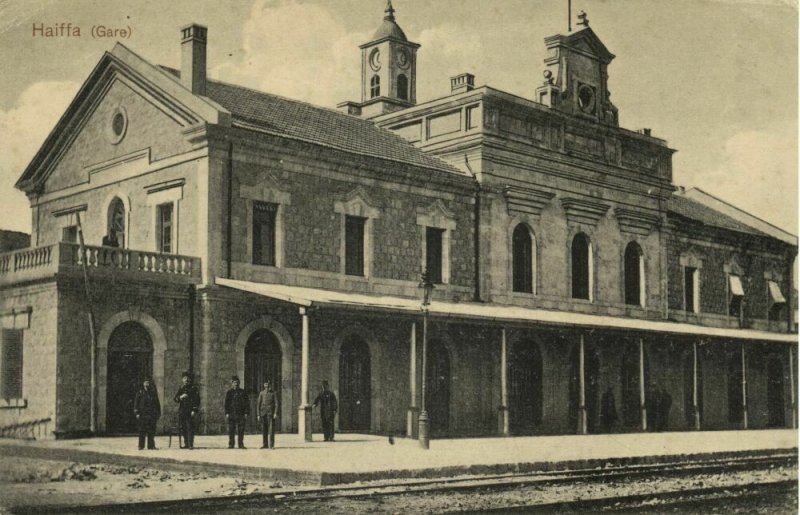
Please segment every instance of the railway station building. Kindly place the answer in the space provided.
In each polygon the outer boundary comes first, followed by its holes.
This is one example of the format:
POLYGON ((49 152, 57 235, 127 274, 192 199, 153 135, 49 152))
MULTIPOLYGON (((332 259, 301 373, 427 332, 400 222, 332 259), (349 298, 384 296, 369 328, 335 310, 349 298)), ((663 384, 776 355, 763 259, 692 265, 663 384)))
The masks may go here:
POLYGON ((253 402, 265 379, 280 387, 280 430, 308 434, 322 428, 310 405, 324 379, 339 397, 337 430, 415 436, 425 380, 425 404, 434 437, 749 429, 796 427, 797 340, 791 311, 797 238, 699 189, 684 190, 672 182, 672 149, 651 131, 622 129, 607 86, 613 55, 587 22, 574 32, 544 38, 548 53, 542 83, 525 98, 477 84, 469 72, 451 78, 447 96, 417 103, 416 88, 419 45, 406 38, 390 2, 374 36, 360 47, 361 67, 348 80, 361 81, 361 98, 329 109, 207 78, 208 29, 195 23, 180 30, 181 70, 155 65, 120 43, 104 55, 16 184, 30 199, 32 230, 30 247, 0 250, 0 313, 2 320, 0 434, 57 437, 133 432, 133 396, 143 377, 152 377, 165 410, 158 429, 174 432, 176 412, 172 399, 184 370, 192 371, 201 393, 200 432, 224 432, 223 400, 231 375, 239 375, 253 402), (433 287, 430 302, 423 302, 422 272, 433 287))

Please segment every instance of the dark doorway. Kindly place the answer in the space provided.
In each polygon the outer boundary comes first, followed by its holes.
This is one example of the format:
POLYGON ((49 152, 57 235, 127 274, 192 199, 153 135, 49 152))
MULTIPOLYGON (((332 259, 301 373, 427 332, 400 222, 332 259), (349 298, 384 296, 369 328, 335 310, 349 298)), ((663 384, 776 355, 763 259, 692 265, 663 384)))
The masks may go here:
MULTIPOLYGON (((151 339, 145 328, 137 322, 126 322, 114 329, 109 340, 107 366, 106 428, 108 434, 130 434, 136 432, 136 421, 133 408, 134 400, 137 392, 142 386, 143 379, 152 376, 153 351, 151 339)), ((164 386, 153 384, 157 388, 164 386)))
MULTIPOLYGON (((599 358, 593 345, 585 344, 584 349, 584 359, 585 403, 587 414, 588 433, 594 433, 597 429, 599 413, 598 409, 600 392, 599 377, 599 358)), ((571 354, 570 409, 569 409, 571 428, 577 432, 579 428, 579 380, 580 366, 579 355, 580 349, 579 345, 575 345, 571 354)))
POLYGON ((510 429, 513 434, 533 434, 541 423, 542 411, 542 364, 539 350, 534 342, 526 341, 513 346, 509 361, 509 403, 510 429))
MULTIPOLYGON (((684 355, 684 408, 685 420, 687 429, 691 430, 695 430, 694 388, 694 351, 690 347, 684 355)), ((697 350, 697 410, 700 420, 700 426, 702 429, 703 417, 703 371, 701 355, 701 351, 699 347, 697 350)))
MULTIPOLYGON (((625 348, 622 358, 622 363, 620 375, 621 380, 622 400, 621 406, 622 410, 622 423, 630 430, 637 430, 641 428, 640 366, 639 343, 629 343, 625 348)), ((649 366, 645 346, 644 367, 644 388, 646 392, 650 391, 649 384, 649 366)))
POLYGON ((250 431, 260 431, 260 426, 256 414, 256 403, 264 382, 269 381, 277 397, 279 406, 276 428, 281 428, 281 416, 282 354, 279 342, 274 334, 266 329, 259 329, 251 335, 245 347, 245 372, 243 388, 247 391, 249 397, 251 412, 248 425, 250 431))
POLYGON ((449 431, 450 403, 450 360, 448 352, 442 341, 434 340, 429 343, 427 371, 427 407, 430 423, 430 430, 432 435, 441 435, 449 431))
POLYGON ((767 378, 767 393, 768 427, 781 427, 785 426, 784 376, 784 370, 781 361, 777 357, 773 356, 768 359, 766 372, 767 378))
POLYGON ((360 337, 356 335, 350 335, 343 343, 340 351, 339 378, 340 397, 339 402, 339 429, 347 431, 361 431, 368 432, 371 428, 371 381, 370 354, 368 344, 360 337))
POLYGON ((731 424, 742 424, 744 412, 743 402, 742 375, 742 356, 740 351, 729 352, 727 365, 728 371, 727 377, 728 383, 728 393, 727 397, 728 403, 728 419, 731 424))

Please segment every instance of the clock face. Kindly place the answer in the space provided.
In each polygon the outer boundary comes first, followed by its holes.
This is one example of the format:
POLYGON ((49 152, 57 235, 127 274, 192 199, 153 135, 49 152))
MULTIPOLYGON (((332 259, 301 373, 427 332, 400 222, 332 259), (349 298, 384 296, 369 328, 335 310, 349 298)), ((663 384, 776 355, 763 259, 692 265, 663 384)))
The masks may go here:
POLYGON ((584 112, 589 113, 594 113, 595 105, 595 91, 591 86, 585 85, 580 85, 578 91, 578 95, 577 99, 579 108, 584 112))
POLYGON ((381 67, 380 58, 380 52, 377 48, 373 49, 369 56, 369 65, 374 71, 378 71, 381 67))
POLYGON ((410 63, 410 59, 408 51, 404 48, 400 48, 397 52, 397 59, 398 63, 401 68, 407 68, 410 63))

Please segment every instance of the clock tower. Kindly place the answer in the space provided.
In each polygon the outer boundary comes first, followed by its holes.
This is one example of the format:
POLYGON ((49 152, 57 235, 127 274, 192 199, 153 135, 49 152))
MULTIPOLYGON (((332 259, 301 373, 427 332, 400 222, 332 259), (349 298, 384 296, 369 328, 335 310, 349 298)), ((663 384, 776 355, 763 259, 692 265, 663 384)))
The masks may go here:
POLYGON ((420 45, 409 41, 403 31, 396 22, 392 1, 388 0, 382 24, 369 42, 361 45, 361 103, 346 102, 337 106, 346 109, 348 113, 370 118, 413 106, 416 102, 416 53, 420 45))

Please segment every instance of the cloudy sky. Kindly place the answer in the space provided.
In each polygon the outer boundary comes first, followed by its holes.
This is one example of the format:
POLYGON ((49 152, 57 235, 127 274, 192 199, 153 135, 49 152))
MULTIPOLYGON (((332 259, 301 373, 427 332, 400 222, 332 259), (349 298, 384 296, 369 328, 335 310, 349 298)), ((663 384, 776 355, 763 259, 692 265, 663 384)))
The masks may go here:
MULTIPOLYGON (((697 186, 784 229, 797 233, 797 199, 798 15, 797 0, 572 0, 574 13, 585 9, 592 28, 617 57, 609 68, 611 96, 620 113, 621 126, 632 129, 647 127, 678 151, 674 157, 674 183, 688 187, 697 186)), ((179 27, 193 21, 209 26, 209 72, 212 77, 331 107, 344 100, 359 100, 359 44, 367 41, 381 22, 386 0, 257 0, 226 2, 217 0, 121 1, 0 0, 0 147, 0 228, 30 231, 28 200, 12 186, 101 56, 113 47, 115 39, 93 39, 91 26, 130 27, 133 34, 122 42, 150 62, 179 67, 179 27), (55 25, 65 22, 81 28, 81 37, 42 38, 33 36, 33 24, 55 25)), ((567 0, 393 0, 398 22, 410 39, 423 45, 418 54, 418 102, 449 93, 449 76, 468 71, 476 75, 476 82, 531 99, 542 78, 545 36, 567 32, 567 0)))

